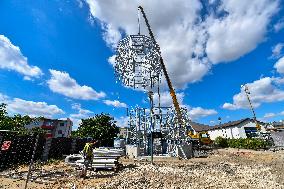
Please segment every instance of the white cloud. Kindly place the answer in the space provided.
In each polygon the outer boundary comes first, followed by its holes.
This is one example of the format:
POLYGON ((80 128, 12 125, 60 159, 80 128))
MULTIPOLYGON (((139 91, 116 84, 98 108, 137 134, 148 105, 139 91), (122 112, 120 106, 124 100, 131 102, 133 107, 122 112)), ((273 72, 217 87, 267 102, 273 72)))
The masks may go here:
MULTIPOLYGON (((283 82, 283 78, 274 78, 266 77, 255 81, 251 83, 245 84, 248 86, 250 93, 250 98, 254 107, 256 108, 260 106, 263 103, 282 101, 284 101, 284 90, 280 90, 282 89, 278 85, 283 82)), ((245 92, 241 88, 241 92, 233 96, 233 103, 224 103, 223 106, 224 109, 234 110, 239 109, 248 109, 249 105, 245 92)))
POLYGON ((225 109, 231 110, 235 110, 238 109, 236 105, 229 103, 224 103, 222 107, 225 109))
POLYGON ((275 58, 279 58, 281 56, 281 52, 284 46, 284 44, 283 43, 279 43, 273 47, 272 50, 272 56, 270 57, 275 58))
POLYGON ((103 35, 104 40, 114 49, 117 47, 117 42, 121 39, 121 35, 120 32, 115 29, 111 24, 106 24, 108 25, 103 25, 103 28, 105 31, 103 35))
MULTIPOLYGON (((188 114, 190 118, 194 120, 211 115, 218 114, 216 113, 218 112, 213 109, 206 109, 199 107, 191 107, 188 105, 184 104, 184 100, 185 94, 183 93, 176 93, 177 99, 181 107, 185 107, 188 111, 188 114)), ((169 92, 163 92, 161 93, 160 94, 160 103, 161 107, 172 107, 173 105, 172 97, 171 96, 169 92)), ((159 107, 158 106, 158 100, 159 98, 158 93, 154 93, 153 99, 155 106, 159 107)))
POLYGON ((271 118, 277 116, 277 114, 273 113, 266 113, 264 116, 265 120, 267 118, 271 118))
POLYGON ((36 66, 30 66, 28 63, 27 59, 22 53, 19 47, 12 44, 12 43, 8 38, 3 35, 0 35, 0 69, 4 69, 11 70, 15 71, 23 75, 25 80, 31 80, 31 78, 37 78, 43 74, 41 70, 41 69, 36 66))
POLYGON ((115 57, 117 56, 114 55, 108 58, 109 65, 110 64, 113 66, 115 66, 115 57))
POLYGON ((50 117, 59 114, 64 114, 64 111, 56 106, 57 105, 49 105, 45 102, 39 102, 29 101, 18 98, 14 98, 12 99, 7 96, 0 93, 0 100, 5 103, 7 104, 7 109, 9 114, 22 114, 29 115, 35 117, 39 116, 50 117))
POLYGON ((274 67, 277 71, 278 73, 283 74, 284 74, 284 57, 280 58, 275 64, 274 67))
POLYGON ((86 109, 81 108, 81 104, 75 103, 73 104, 72 105, 72 109, 77 110, 78 110, 78 113, 76 114, 70 114, 73 116, 70 116, 76 118, 87 117, 85 116, 91 114, 95 113, 91 111, 86 109))
POLYGON ((76 0, 78 4, 79 8, 83 8, 83 1, 81 0, 76 0))
POLYGON ((189 116, 192 120, 196 120, 196 119, 208 116, 218 114, 216 113, 218 112, 213 109, 204 109, 200 107, 193 107, 195 108, 191 108, 188 112, 189 116))
POLYGON ((277 113, 266 113, 263 118, 264 119, 269 119, 279 116, 283 116, 284 115, 284 111, 277 113))
POLYGON ((56 106, 57 105, 49 105, 45 102, 39 102, 27 101, 22 99, 16 98, 14 98, 8 105, 8 110, 11 112, 17 113, 26 114, 33 116, 44 116, 49 117, 58 114, 64 114, 64 111, 56 106))
POLYGON ((105 97, 107 95, 103 92, 97 92, 92 88, 88 86, 85 85, 81 86, 77 83, 75 79, 71 78, 69 74, 68 73, 50 69, 51 77, 47 82, 49 87, 52 91, 63 95, 74 99, 93 100, 97 100, 97 99, 105 97))
MULTIPOLYGON (((137 8, 138 4, 143 6, 158 42, 161 47, 162 54, 165 60, 165 63, 175 88, 185 88, 188 83, 196 82, 202 79, 202 77, 208 73, 213 63, 227 62, 235 60, 256 48, 259 43, 263 41, 272 16, 278 11, 278 1, 260 0, 242 1, 224 0, 220 2, 220 6, 213 9, 211 3, 205 7, 197 0, 178 0, 174 3, 170 0, 157 1, 147 0, 141 2, 137 0, 106 0, 102 1, 86 0, 87 4, 89 5, 92 16, 100 21, 104 32, 103 37, 109 46, 115 47, 124 32, 128 35, 137 33, 137 8), (201 9, 207 9, 208 14, 203 15, 205 11, 201 9)), ((147 33, 143 19, 141 19, 142 35, 147 33)), ((109 62, 113 63, 111 58, 109 62)))
POLYGON ((278 10, 278 1, 260 0, 242 1, 228 0, 224 0, 222 4, 219 8, 219 11, 225 11, 228 15, 224 17, 218 19, 212 18, 207 19, 209 37, 206 48, 206 51, 210 60, 214 63, 225 62, 235 60, 256 48, 257 45, 263 40, 269 23, 271 18, 278 10))
MULTIPOLYGON (((169 92, 161 92, 160 95, 160 103, 161 107, 172 107, 173 105, 172 97, 171 96, 169 92)), ((184 93, 176 93, 176 96, 179 104, 182 105, 183 105, 184 95, 185 97, 184 93)), ((158 106, 159 104, 159 97, 158 93, 154 93, 153 98, 153 99, 155 106, 158 106)))
POLYGON ((284 28, 284 19, 282 19, 278 21, 274 26, 275 33, 276 32, 278 32, 284 28))
POLYGON ((112 100, 114 101, 110 100, 106 100, 102 101, 107 105, 109 106, 113 106, 119 108, 127 108, 127 105, 124 103, 117 100, 112 100))
POLYGON ((70 114, 70 118, 73 122, 74 127, 75 125, 75 131, 81 123, 81 119, 84 119, 90 117, 95 113, 91 111, 86 109, 81 108, 81 104, 77 103, 73 103, 75 104, 72 104, 72 109, 76 110, 79 112, 72 114, 70 114))
POLYGON ((5 95, 0 93, 0 101, 2 102, 6 102, 9 98, 9 97, 5 95))
POLYGON ((121 116, 123 117, 115 118, 113 119, 116 121, 116 125, 119 127, 128 127, 128 125, 129 117, 127 117, 121 116))

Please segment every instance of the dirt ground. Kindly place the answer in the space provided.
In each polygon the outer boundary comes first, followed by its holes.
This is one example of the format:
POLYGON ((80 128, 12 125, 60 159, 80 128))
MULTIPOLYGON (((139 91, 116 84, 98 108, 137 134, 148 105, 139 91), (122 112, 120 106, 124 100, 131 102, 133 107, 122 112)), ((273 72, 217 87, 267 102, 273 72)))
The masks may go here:
MULTIPOLYGON (((40 167, 40 171, 46 175, 41 181, 37 179, 33 182, 28 182, 28 188, 71 188, 75 189, 106 188, 189 188, 284 188, 284 151, 273 152, 267 151, 259 151, 229 149, 215 150, 213 154, 206 158, 195 158, 188 160, 180 160, 176 158, 154 158, 155 165, 151 165, 147 160, 136 161, 129 159, 121 158, 121 162, 123 166, 117 173, 110 171, 89 172, 89 177, 84 180, 78 177, 78 171, 62 162, 52 165, 47 165, 40 167)), ((11 170, 3 173, 0 177, 0 188, 24 188, 25 181, 18 178, 12 179, 13 174, 16 170, 11 170), (9 178, 6 177, 10 174, 9 178)), ((28 167, 23 167, 18 170, 19 173, 26 171, 28 167)), ((34 176, 39 173, 33 173, 34 176)))

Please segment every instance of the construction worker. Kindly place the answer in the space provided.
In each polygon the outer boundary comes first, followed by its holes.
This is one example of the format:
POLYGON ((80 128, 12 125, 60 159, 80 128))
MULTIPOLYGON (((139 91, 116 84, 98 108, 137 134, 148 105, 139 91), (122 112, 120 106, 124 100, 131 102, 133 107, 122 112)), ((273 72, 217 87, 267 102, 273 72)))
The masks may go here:
POLYGON ((97 142, 98 141, 95 140, 91 141, 85 144, 83 151, 84 161, 84 166, 82 172, 81 177, 86 178, 87 172, 87 170, 89 166, 92 167, 93 153, 93 149, 97 143, 97 142))

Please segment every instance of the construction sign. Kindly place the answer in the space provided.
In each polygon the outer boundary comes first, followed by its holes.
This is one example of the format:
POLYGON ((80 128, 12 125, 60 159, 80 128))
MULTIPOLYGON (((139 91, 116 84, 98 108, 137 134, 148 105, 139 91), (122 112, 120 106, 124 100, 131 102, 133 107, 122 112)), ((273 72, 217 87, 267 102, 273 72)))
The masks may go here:
POLYGON ((4 151, 9 149, 11 144, 11 141, 4 141, 2 145, 1 150, 4 151))

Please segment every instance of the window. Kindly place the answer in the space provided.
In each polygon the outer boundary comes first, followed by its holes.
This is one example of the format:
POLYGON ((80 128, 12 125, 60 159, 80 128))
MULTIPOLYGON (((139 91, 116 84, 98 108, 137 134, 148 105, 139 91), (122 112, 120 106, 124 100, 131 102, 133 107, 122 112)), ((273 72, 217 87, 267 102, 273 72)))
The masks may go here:
POLYGON ((64 126, 64 123, 60 123, 60 126, 64 126))
POLYGON ((244 127, 245 132, 247 137, 250 138, 256 137, 257 135, 257 131, 256 127, 244 127))
POLYGON ((62 134, 62 130, 58 130, 58 134, 62 134))
POLYGON ((200 135, 202 136, 200 137, 204 138, 208 138, 208 135, 205 133, 204 133, 200 135))
POLYGON ((52 126, 53 124, 53 122, 52 121, 48 121, 44 124, 47 126, 52 126))

